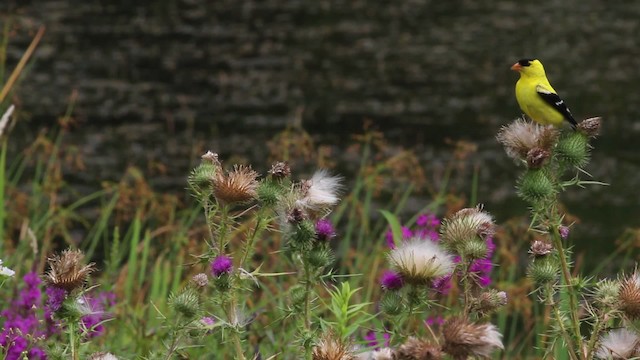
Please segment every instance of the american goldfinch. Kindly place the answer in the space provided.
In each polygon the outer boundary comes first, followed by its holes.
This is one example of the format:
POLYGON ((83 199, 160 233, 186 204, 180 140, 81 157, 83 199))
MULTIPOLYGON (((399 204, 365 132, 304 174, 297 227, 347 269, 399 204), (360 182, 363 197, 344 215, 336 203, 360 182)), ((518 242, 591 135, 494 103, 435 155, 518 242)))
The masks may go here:
POLYGON ((577 124, 571 113, 563 101, 550 84, 546 76, 544 68, 541 62, 536 59, 521 59, 511 67, 511 70, 519 72, 521 78, 517 81, 515 89, 517 102, 524 113, 532 119, 537 122, 544 125, 550 124, 561 127, 563 120, 567 120, 575 130, 577 124))

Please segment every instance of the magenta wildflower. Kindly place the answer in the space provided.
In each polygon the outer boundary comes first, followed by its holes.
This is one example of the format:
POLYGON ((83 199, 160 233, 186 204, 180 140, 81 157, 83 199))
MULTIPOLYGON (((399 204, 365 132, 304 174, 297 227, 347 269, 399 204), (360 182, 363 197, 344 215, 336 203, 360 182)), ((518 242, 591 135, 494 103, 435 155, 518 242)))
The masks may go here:
POLYGON ((320 219, 315 223, 316 238, 320 241, 327 241, 332 239, 336 235, 335 230, 330 220, 326 219, 320 219))
POLYGON ((434 229, 440 226, 440 220, 434 214, 430 213, 427 213, 419 215, 416 221, 416 225, 426 228, 434 229))
MULTIPOLYGON (((377 349, 379 348, 380 340, 378 337, 378 335, 375 331, 371 330, 367 332, 368 333, 364 336, 364 340, 367 341, 368 346, 377 349)), ((391 334, 385 332, 381 334, 384 341, 384 347, 388 347, 390 342, 391 334)))
POLYGON ((382 287, 386 290, 398 290, 403 287, 404 281, 400 274, 389 270, 385 270, 383 274, 381 275, 380 279, 380 283, 382 287))
POLYGON ((46 308, 49 313, 53 313, 59 310, 67 296, 67 291, 61 288, 53 286, 48 286, 46 289, 47 300, 46 304, 46 308))
POLYGON ((561 226, 558 228, 559 232, 559 233, 562 239, 565 240, 568 238, 570 231, 569 227, 565 226, 561 226))
POLYGON ((213 326, 215 323, 215 319, 212 317, 202 317, 200 320, 201 324, 205 325, 206 326, 213 326))
POLYGON ((38 309, 42 307, 42 293, 40 289, 41 281, 36 272, 31 272, 22 277, 25 284, 20 291, 17 298, 12 301, 10 307, 2 311, 0 315, 3 319, 2 330, 0 334, 0 345, 5 351, 5 359, 10 360, 17 360, 22 359, 21 353, 29 349, 26 356, 30 359, 46 359, 46 356, 42 350, 33 344, 32 339, 43 336, 46 337, 51 335, 47 326, 46 322, 41 321, 38 315, 38 309), (27 334, 32 335, 29 337, 23 336, 27 334))
POLYGON ((435 279, 432 283, 432 288, 436 291, 441 294, 448 294, 452 286, 451 283, 451 274, 446 276, 435 279))
POLYGON ((230 273, 233 267, 232 259, 226 256, 222 255, 215 258, 211 264, 211 269, 213 276, 220 277, 221 275, 230 273))

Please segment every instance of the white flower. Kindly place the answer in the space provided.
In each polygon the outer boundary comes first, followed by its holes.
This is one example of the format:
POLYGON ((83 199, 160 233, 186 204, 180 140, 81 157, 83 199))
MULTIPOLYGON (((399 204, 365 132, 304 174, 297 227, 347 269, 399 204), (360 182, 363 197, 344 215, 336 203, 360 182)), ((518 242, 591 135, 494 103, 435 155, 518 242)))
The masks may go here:
POLYGON ((339 201, 338 193, 342 187, 341 182, 341 178, 337 176, 330 176, 326 170, 319 170, 314 173, 311 179, 302 182, 302 198, 297 201, 298 205, 304 208, 307 208, 314 211, 330 207, 336 205, 339 201))
POLYGON ((15 275, 15 271, 9 268, 2 266, 3 262, 0 258, 0 277, 12 277, 15 275))
POLYGON ((621 329, 616 329, 609 332, 600 338, 600 346, 597 351, 595 357, 601 359, 625 359, 630 358, 635 355, 634 352, 640 343, 640 339, 637 333, 631 331, 625 328, 619 328, 621 329))
POLYGON ((391 267, 403 276, 404 280, 410 283, 424 283, 435 278, 451 274, 454 268, 454 263, 451 255, 446 252, 436 243, 418 238, 412 238, 391 251, 388 256, 391 267))

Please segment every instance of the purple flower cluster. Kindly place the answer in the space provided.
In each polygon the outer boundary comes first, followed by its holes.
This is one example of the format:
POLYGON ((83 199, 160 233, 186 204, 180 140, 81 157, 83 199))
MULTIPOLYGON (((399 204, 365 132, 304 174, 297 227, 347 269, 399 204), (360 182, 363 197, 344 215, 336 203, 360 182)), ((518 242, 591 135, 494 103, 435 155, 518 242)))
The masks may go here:
MULTIPOLYGON (((60 324, 54 320, 53 314, 60 309, 67 296, 67 292, 63 289, 52 287, 46 287, 46 302, 43 296, 42 282, 36 272, 30 272, 23 277, 24 285, 18 293, 16 298, 12 300, 9 308, 1 311, 0 314, 3 321, 1 325, 3 330, 0 334, 0 345, 6 350, 6 360, 17 360, 22 359, 21 353, 26 351, 28 359, 47 359, 46 353, 35 343, 41 339, 45 339, 59 332, 60 324)), ((86 334, 87 338, 101 335, 105 329, 101 323, 108 317, 103 310, 115 303, 115 295, 110 292, 104 292, 96 295, 87 295, 88 307, 92 309, 94 313, 82 317, 81 321, 85 328, 91 330, 86 334)))
MULTIPOLYGON (((42 337, 46 337, 52 334, 55 329, 49 320, 46 324, 42 324, 37 310, 42 308, 42 303, 41 280, 35 272, 30 272, 23 277, 24 285, 18 294, 17 298, 12 301, 9 309, 3 310, 0 314, 4 320, 2 326, 3 330, 0 334, 0 344, 6 351, 5 359, 10 360, 17 360, 22 358, 21 353, 26 350, 28 359, 47 359, 46 355, 42 349, 33 344, 36 338, 42 337)), ((47 314, 45 310, 45 318, 48 319, 47 314)))
MULTIPOLYGON (((402 227, 402 240, 419 237, 427 241, 439 242, 439 227, 441 223, 440 219, 432 213, 426 213, 418 216, 415 225, 413 229, 405 226, 402 227)), ((491 282, 490 276, 493 266, 491 258, 495 250, 495 246, 492 237, 487 237, 486 242, 488 250, 486 258, 475 260, 471 265, 470 271, 475 277, 477 284, 482 287, 488 286, 491 282)), ((388 290, 396 290, 402 287, 400 275, 390 272, 385 272, 380 279, 380 283, 382 287, 388 290)), ((433 281, 432 287, 437 291, 443 294, 447 294, 451 287, 451 276, 447 276, 433 281)), ((395 244, 391 230, 386 233, 386 242, 391 249, 395 249, 395 244)), ((458 263, 461 259, 457 257, 453 260, 458 263)))
POLYGON ((385 270, 380 278, 380 283, 383 288, 387 290, 398 290, 403 287, 404 281, 401 275, 389 270, 385 270))
MULTIPOLYGON (((378 338, 378 334, 374 331, 372 330, 367 332, 367 333, 364 337, 364 339, 367 343, 369 347, 372 347, 376 349, 379 349, 380 339, 378 338)), ((384 347, 388 347, 390 343, 390 339, 391 337, 390 333, 384 332, 382 334, 383 345, 384 347)))

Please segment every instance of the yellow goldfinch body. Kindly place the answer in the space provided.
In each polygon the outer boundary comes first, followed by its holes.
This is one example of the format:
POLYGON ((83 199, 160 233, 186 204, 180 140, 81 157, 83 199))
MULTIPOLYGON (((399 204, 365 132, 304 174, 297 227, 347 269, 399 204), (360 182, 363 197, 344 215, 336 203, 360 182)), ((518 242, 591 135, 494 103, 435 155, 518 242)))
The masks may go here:
POLYGON ((561 126, 564 119, 567 120, 574 129, 577 123, 562 99, 558 96, 556 92, 550 84, 546 76, 543 65, 539 60, 533 59, 522 59, 512 66, 511 69, 520 72, 520 77, 515 88, 517 102, 524 113, 532 119, 540 124, 547 125, 561 126))

